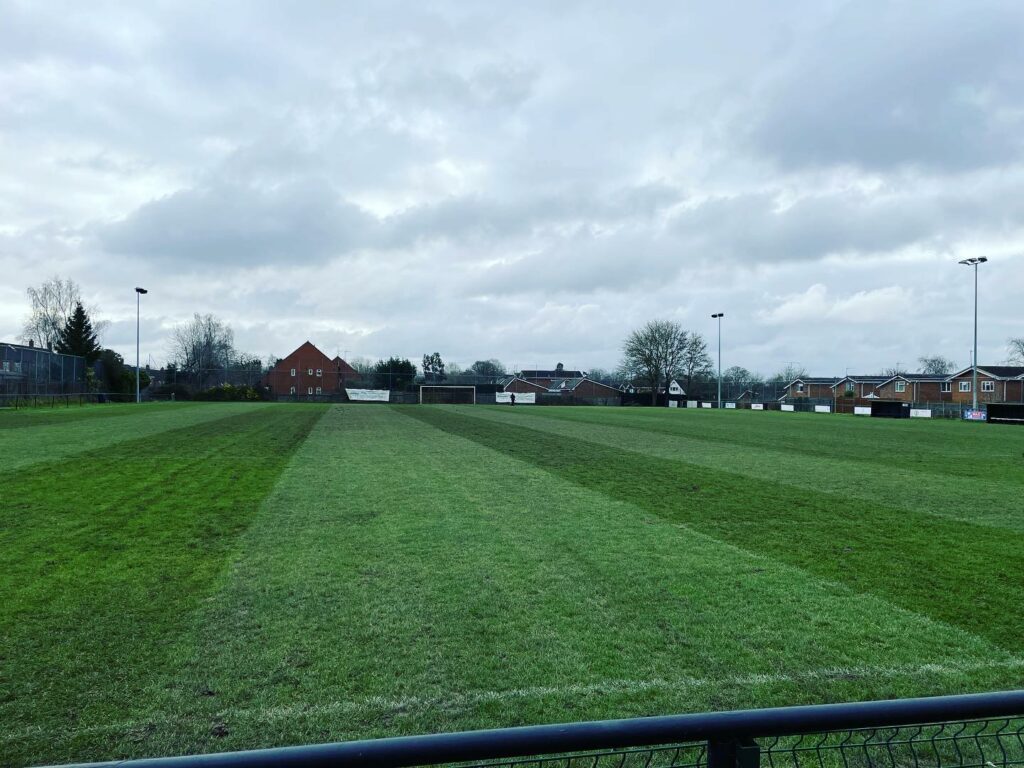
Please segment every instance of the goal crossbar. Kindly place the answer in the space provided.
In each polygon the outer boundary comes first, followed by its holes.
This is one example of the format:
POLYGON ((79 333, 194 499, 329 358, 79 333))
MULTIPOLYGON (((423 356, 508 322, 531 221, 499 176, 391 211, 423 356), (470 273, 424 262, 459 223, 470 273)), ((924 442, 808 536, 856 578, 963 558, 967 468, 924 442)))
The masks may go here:
POLYGON ((476 404, 476 386, 453 385, 449 386, 443 385, 420 385, 419 390, 419 404, 476 404))

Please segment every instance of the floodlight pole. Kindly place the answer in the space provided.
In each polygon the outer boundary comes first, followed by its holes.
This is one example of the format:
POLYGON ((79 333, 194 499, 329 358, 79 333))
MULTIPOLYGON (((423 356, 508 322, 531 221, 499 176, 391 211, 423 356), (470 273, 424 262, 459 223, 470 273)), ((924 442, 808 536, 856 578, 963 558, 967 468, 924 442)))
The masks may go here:
POLYGON ((718 320, 718 381, 717 404, 718 409, 722 409, 722 398, 721 394, 722 382, 721 353, 721 318, 724 317, 724 313, 719 312, 712 315, 711 317, 718 320))
POLYGON ((137 286, 135 289, 137 296, 137 308, 136 361, 136 403, 141 403, 140 384, 140 357, 139 348, 140 350, 139 340, 141 295, 148 293, 146 289, 137 286))
POLYGON ((972 380, 972 410, 978 410, 978 368, 977 364, 978 352, 978 265, 984 263, 988 260, 987 257, 973 257, 959 261, 960 264, 974 267, 974 316, 973 339, 972 380))

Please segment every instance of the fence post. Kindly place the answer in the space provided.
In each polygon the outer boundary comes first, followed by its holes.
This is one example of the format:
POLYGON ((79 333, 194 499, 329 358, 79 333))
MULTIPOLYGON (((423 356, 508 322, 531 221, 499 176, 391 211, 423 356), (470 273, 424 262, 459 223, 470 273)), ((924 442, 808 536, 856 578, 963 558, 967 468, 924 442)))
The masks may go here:
POLYGON ((740 739, 738 740, 712 740, 708 742, 707 761, 707 768, 760 768, 760 748, 756 741, 749 739, 740 739))

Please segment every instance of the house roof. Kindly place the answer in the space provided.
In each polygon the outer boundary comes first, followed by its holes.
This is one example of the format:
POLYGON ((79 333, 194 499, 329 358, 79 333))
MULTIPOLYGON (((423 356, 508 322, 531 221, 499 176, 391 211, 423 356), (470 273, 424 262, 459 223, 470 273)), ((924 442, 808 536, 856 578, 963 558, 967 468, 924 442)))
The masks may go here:
POLYGON ((518 381, 532 388, 539 393, 548 392, 547 388, 534 382, 532 382, 517 376, 511 376, 507 377, 504 377, 498 382, 504 391, 515 382, 518 381))
POLYGON ((835 377, 804 377, 802 378, 797 378, 785 385, 785 388, 788 388, 794 384, 798 383, 811 384, 817 384, 833 386, 842 380, 835 377))
POLYGON ((520 378, 528 379, 533 378, 548 378, 553 379, 582 378, 586 376, 586 372, 578 370, 558 369, 551 370, 537 369, 524 370, 519 373, 520 378))
POLYGON ((884 380, 879 386, 883 386, 895 380, 900 379, 909 382, 943 382, 948 380, 948 376, 943 374, 904 373, 892 376, 884 380))
POLYGON ((583 376, 584 377, 567 378, 552 382, 549 391, 571 391, 576 389, 582 384, 587 383, 618 393, 616 388, 593 380, 583 376))
MULTIPOLYGON (((1012 379, 1024 377, 1024 366, 996 365, 980 365, 978 368, 979 373, 995 379, 1012 379)), ((972 372, 972 367, 966 367, 960 371, 946 378, 948 380, 956 378, 972 372)))
POLYGON ((838 380, 833 386, 833 388, 846 381, 849 381, 854 383, 877 384, 887 380, 887 376, 883 374, 871 374, 867 375, 848 375, 838 380))

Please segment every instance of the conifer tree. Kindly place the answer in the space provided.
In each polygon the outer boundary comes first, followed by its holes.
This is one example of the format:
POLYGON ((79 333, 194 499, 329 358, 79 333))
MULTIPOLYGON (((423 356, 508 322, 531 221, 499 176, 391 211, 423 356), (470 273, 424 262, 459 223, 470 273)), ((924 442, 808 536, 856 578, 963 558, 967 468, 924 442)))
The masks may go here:
POLYGON ((60 353, 80 356, 85 358, 87 363, 91 364, 99 357, 101 350, 90 319, 81 303, 77 302, 72 313, 67 319, 63 328, 59 331, 55 349, 60 353))

